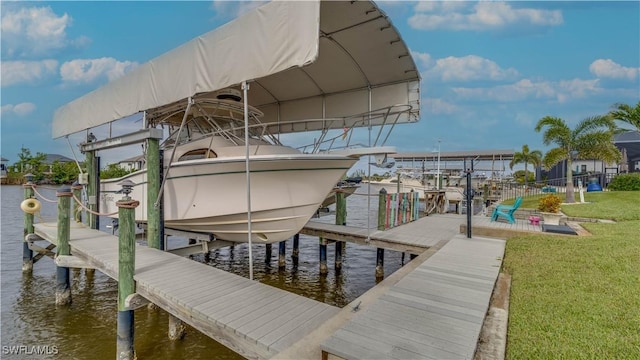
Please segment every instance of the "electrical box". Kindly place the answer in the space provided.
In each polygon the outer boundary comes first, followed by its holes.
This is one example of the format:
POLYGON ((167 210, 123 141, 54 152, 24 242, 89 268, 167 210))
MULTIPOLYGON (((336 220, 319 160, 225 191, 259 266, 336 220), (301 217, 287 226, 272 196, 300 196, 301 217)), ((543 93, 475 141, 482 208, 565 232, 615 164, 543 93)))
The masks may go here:
POLYGON ((81 185, 87 185, 88 183, 88 173, 80 173, 78 176, 78 183, 81 185))

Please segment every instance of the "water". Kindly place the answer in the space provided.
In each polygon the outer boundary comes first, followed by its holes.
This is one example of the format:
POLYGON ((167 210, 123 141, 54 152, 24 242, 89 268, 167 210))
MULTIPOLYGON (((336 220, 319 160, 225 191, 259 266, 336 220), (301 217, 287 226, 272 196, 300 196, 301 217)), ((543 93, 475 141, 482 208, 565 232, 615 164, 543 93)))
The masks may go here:
MULTIPOLYGON (((117 282, 96 270, 94 277, 87 277, 84 271, 72 271, 72 305, 55 307, 55 265, 51 259, 45 257, 35 264, 32 274, 22 274, 23 212, 18 208, 23 198, 22 186, 1 186, 1 255, 0 259, 1 277, 1 338, 0 359, 115 359, 116 353, 117 282), (26 354, 23 349, 20 355, 8 354, 12 346, 40 347, 49 351, 49 355, 26 354)), ((298 266, 294 268, 291 257, 292 240, 287 241, 286 270, 278 270, 278 244, 273 244, 271 264, 265 264, 265 246, 253 245, 254 280, 342 308, 376 284, 375 273, 376 248, 348 244, 343 254, 343 268, 339 273, 334 270, 334 244, 329 244, 327 254, 329 272, 328 276, 319 276, 318 238, 301 235, 300 240, 300 254, 298 266)), ((144 307, 135 311, 135 348, 140 359, 241 359, 237 354, 194 329, 188 327, 186 337, 179 341, 168 341, 168 315, 163 311, 144 307)), ((193 259, 245 277, 249 276, 248 257, 249 253, 247 244, 239 244, 232 251, 228 248, 211 251, 209 255, 194 255, 193 259)), ((348 225, 376 227, 377 198, 371 198, 371 219, 367 219, 367 197, 356 193, 347 199, 348 225)), ((385 275, 389 275, 401 266, 401 253, 388 251, 385 254, 385 275)), ((57 204, 42 201, 41 219, 35 221, 55 221, 57 204)), ((38 189, 47 199, 56 199, 54 189, 38 189)), ((328 215, 315 220, 334 223, 334 215, 328 215)), ((103 226, 109 222, 105 219, 100 219, 103 226)))

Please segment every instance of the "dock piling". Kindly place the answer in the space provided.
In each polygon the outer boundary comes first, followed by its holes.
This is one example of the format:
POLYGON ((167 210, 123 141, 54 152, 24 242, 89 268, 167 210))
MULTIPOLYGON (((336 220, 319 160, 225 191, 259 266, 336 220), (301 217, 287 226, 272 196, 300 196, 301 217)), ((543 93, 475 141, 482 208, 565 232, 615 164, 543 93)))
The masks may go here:
POLYGON ((386 203, 387 191, 383 188, 382 188, 379 193, 378 216, 378 224, 377 229, 380 230, 385 230, 386 228, 386 203))
MULTIPOLYGON (((34 231, 33 223, 34 217, 33 213, 24 212, 23 249, 23 256, 22 269, 24 272, 28 272, 32 271, 33 267, 33 251, 29 247, 29 243, 26 239, 26 236, 33 233, 34 231)), ((33 198, 34 192, 32 187, 33 185, 30 178, 27 177, 27 182, 23 185, 24 191, 24 199, 27 200, 33 198)))
MULTIPOLYGON (((74 204, 73 209, 73 215, 74 221, 78 223, 82 223, 82 213, 80 204, 75 201, 72 203, 74 204)), ((71 187, 74 198, 80 199, 81 197, 81 191, 83 187, 84 186, 80 185, 77 181, 73 183, 71 187)))
POLYGON ((325 275, 328 273, 327 260, 327 240, 323 238, 320 238, 319 241, 320 269, 320 275, 325 275))
POLYGON ((299 239, 300 235, 299 234, 295 234, 293 238, 293 246, 291 258, 292 258, 292 263, 294 267, 298 267, 299 257, 299 239))
POLYGON ((147 233, 147 243, 150 248, 158 249, 162 249, 161 219, 160 212, 162 210, 160 205, 162 201, 162 194, 160 194, 162 166, 160 159, 159 139, 149 138, 147 141, 146 159, 147 163, 147 216, 148 220, 147 233))
POLYGON ((265 264, 270 265, 271 261, 272 253, 272 244, 270 243, 265 245, 265 264))
POLYGON ((384 276, 384 249, 382 248, 377 248, 377 255, 375 271, 375 275, 377 279, 385 277, 384 276))
POLYGON ((134 184, 130 180, 126 180, 121 183, 123 189, 124 197, 117 203, 120 221, 118 255, 119 262, 118 273, 118 305, 117 328, 117 360, 131 360, 135 359, 134 343, 134 310, 127 310, 126 303, 127 297, 135 293, 135 283, 134 279, 135 265, 135 209, 139 204, 139 202, 130 198, 129 195, 134 184))
MULTIPOLYGON (((336 216, 335 221, 336 225, 346 225, 347 212, 346 203, 346 199, 344 193, 340 191, 336 191, 335 195, 336 199, 336 216)), ((341 241, 336 241, 335 246, 335 270, 341 270, 342 266, 342 256, 346 243, 341 241)))
POLYGON ((286 241, 283 241, 279 242, 279 251, 278 262, 278 266, 280 269, 285 268, 286 264, 286 258, 285 260, 286 250, 286 241))
MULTIPOLYGON (((71 188, 63 185, 56 193, 58 200, 58 216, 57 233, 58 243, 56 256, 67 256, 71 255, 69 242, 70 236, 70 200, 72 195, 71 188)), ((55 301, 56 305, 65 305, 71 303, 70 270, 68 267, 57 266, 56 273, 57 284, 56 287, 55 301)))
POLYGON ((169 317, 169 339, 173 341, 180 340, 184 337, 186 332, 186 328, 183 322, 178 318, 170 314, 169 317))
POLYGON ((299 239, 300 235, 299 234, 295 234, 293 238, 293 243, 292 258, 298 258, 299 256, 299 239))

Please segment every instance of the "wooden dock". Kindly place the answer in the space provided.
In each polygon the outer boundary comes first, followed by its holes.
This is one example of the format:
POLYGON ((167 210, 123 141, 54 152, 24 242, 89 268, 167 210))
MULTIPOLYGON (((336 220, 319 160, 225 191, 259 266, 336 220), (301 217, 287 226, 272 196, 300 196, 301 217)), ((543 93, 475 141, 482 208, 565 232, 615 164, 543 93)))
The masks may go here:
MULTIPOLYGON (((337 313, 341 309, 236 275, 172 254, 143 246, 136 246, 135 277, 136 293, 207 335, 247 358, 269 358, 296 342, 337 313)), ((118 237, 75 224, 71 228, 71 253, 78 261, 97 269, 114 279, 118 279, 118 237)), ((36 235, 54 244, 57 242, 57 223, 40 223, 34 225, 36 235)))
MULTIPOLYGON (((374 358, 442 358, 469 359, 473 357, 492 292, 499 272, 504 250, 504 241, 477 237, 469 239, 460 234, 461 225, 466 224, 466 217, 453 214, 438 214, 383 231, 310 221, 301 233, 399 251, 407 251, 419 256, 342 309, 328 305, 263 284, 167 252, 136 245, 135 281, 137 294, 243 356, 256 359, 327 358, 363 359, 374 358)), ((96 268, 114 279, 118 279, 118 237, 73 223, 70 241, 72 258, 67 264, 96 268)), ((57 235, 56 223, 35 224, 35 234, 55 244, 57 235)), ((483 224, 490 218, 474 216, 472 225, 483 224)), ((502 224, 489 222, 489 226, 502 227, 502 224)))
POLYGON ((473 359, 493 289, 499 273, 505 244, 503 240, 476 237, 469 239, 459 234, 447 241, 443 241, 428 250, 345 307, 340 313, 290 348, 277 355, 274 359, 446 359, 473 359))
POLYGON ((453 214, 440 214, 420 218, 415 221, 393 228, 382 231, 378 230, 332 224, 315 221, 309 221, 301 232, 303 234, 322 237, 332 240, 349 242, 403 252, 419 254, 443 240, 448 240, 459 232, 460 224, 466 219, 462 216, 453 214))

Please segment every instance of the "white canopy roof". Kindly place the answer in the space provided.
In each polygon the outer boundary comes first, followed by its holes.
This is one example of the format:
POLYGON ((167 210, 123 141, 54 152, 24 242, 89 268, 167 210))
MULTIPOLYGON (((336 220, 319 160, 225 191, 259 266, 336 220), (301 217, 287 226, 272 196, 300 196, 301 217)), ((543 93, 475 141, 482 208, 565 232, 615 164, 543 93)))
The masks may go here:
MULTIPOLYGON (((52 136, 58 138, 145 111, 153 124, 153 113, 162 113, 166 107, 186 107, 188 98, 201 96, 225 88, 238 88, 243 81, 250 81, 248 103, 265 113, 262 123, 269 123, 271 132, 280 133, 344 127, 369 118, 368 111, 382 109, 376 113, 381 115, 391 107, 391 115, 399 115, 399 122, 417 121, 419 116, 419 73, 407 47, 385 14, 371 1, 275 1, 266 4, 228 23, 144 64, 122 77, 59 108, 54 115, 52 136)), ((383 120, 374 114, 371 124, 380 124, 383 120)))

